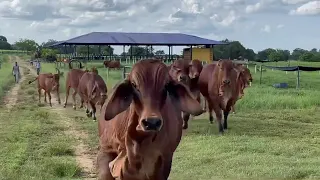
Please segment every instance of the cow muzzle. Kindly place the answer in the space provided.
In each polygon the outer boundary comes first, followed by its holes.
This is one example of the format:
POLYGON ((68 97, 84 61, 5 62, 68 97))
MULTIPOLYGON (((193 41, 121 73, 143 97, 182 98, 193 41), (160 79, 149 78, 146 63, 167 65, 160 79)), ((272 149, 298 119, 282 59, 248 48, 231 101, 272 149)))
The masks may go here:
POLYGON ((141 124, 140 124, 141 126, 143 131, 160 131, 162 127, 163 123, 163 120, 158 117, 148 117, 146 118, 141 120, 141 124))

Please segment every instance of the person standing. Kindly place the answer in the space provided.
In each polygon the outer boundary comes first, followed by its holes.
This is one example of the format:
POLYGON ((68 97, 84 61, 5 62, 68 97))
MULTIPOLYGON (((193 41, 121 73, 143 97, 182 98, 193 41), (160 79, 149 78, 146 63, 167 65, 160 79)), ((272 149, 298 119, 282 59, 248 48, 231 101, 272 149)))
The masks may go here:
POLYGON ((39 59, 36 63, 36 67, 37 75, 39 75, 41 66, 40 67, 40 63, 39 59))
POLYGON ((15 82, 18 83, 19 82, 20 74, 20 69, 17 62, 15 62, 15 65, 13 67, 12 72, 15 77, 15 82))

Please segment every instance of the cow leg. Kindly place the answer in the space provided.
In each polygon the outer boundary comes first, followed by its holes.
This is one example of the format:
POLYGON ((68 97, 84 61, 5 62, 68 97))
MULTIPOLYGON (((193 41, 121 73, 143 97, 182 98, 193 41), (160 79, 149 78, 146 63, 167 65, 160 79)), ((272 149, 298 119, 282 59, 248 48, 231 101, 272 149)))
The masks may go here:
POLYGON ((70 91, 70 88, 67 84, 66 89, 66 91, 65 102, 63 107, 66 108, 67 103, 70 91))
POLYGON ((91 101, 90 100, 91 111, 92 117, 95 122, 96 119, 96 109, 95 104, 91 101))
POLYGON ((86 111, 87 117, 92 117, 92 111, 89 111, 89 102, 86 102, 86 111))
POLYGON ((41 89, 38 89, 38 101, 40 105, 41 102, 41 89))
POLYGON ((214 112, 215 112, 218 124, 219 131, 220 132, 218 133, 222 135, 224 131, 223 125, 222 112, 221 108, 220 108, 219 104, 215 103, 211 103, 214 102, 219 102, 214 99, 210 99, 208 102, 209 107, 210 121, 211 122, 213 121, 212 112, 212 108, 214 112))
POLYGON ((83 108, 84 101, 81 97, 81 103, 79 108, 81 108, 79 109, 83 108))
POLYGON ((106 153, 99 151, 97 157, 97 167, 98 175, 97 179, 100 180, 115 180, 111 174, 109 166, 109 163, 116 157, 109 153, 106 153))
POLYGON ((231 106, 231 110, 233 114, 235 114, 235 110, 234 106, 231 106))
POLYGON ((168 160, 164 161, 163 172, 163 176, 165 180, 167 180, 169 176, 171 171, 172 161, 173 160, 170 160, 166 161, 168 160))
POLYGON ((184 112, 182 113, 183 117, 183 127, 182 125, 183 129, 187 129, 188 127, 188 122, 190 114, 184 112))
POLYGON ((216 115, 217 120, 219 128, 219 134, 221 134, 221 136, 224 132, 223 124, 225 124, 221 121, 223 120, 222 117, 222 111, 218 105, 214 105, 213 109, 216 115))
POLYGON ((52 108, 51 98, 51 94, 50 91, 46 92, 48 93, 49 103, 52 108))
POLYGON ((57 96, 58 100, 57 100, 59 104, 61 104, 60 93, 59 88, 58 87, 56 93, 57 91, 57 96))
POLYGON ((212 113, 213 107, 211 103, 210 104, 208 100, 208 107, 209 121, 212 125, 213 123, 213 117, 212 113))
POLYGON ((44 97, 44 102, 47 103, 47 91, 45 91, 44 93, 45 99, 44 97))
POLYGON ((223 111, 224 115, 224 124, 223 122, 224 129, 228 129, 228 122, 227 124, 228 116, 230 111, 223 111))
POLYGON ((76 107, 76 96, 77 92, 75 89, 73 93, 72 92, 73 104, 73 108, 75 111, 76 107))

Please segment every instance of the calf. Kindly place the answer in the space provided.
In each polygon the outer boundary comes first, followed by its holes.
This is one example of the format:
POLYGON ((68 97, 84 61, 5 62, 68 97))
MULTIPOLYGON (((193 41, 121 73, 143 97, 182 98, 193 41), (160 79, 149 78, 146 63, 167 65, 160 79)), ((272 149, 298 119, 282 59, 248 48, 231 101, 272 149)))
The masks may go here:
POLYGON ((39 74, 34 80, 30 81, 29 80, 29 84, 37 80, 38 84, 39 104, 41 101, 40 102, 41 96, 41 92, 42 88, 45 92, 44 93, 45 98, 44 101, 47 102, 46 96, 48 93, 49 103, 52 108, 51 97, 51 91, 57 91, 58 103, 61 104, 60 98, 59 87, 60 72, 57 68, 58 74, 46 73, 39 74))
POLYGON ((201 94, 204 96, 208 103, 208 107, 209 117, 210 123, 213 123, 212 109, 215 112, 218 123, 219 129, 219 133, 222 134, 227 127, 227 119, 232 106, 237 99, 238 95, 237 80, 238 72, 234 63, 230 60, 219 60, 217 63, 205 65, 200 75, 198 83, 201 94), (223 109, 224 121, 222 119, 222 111, 223 109))
POLYGON ((202 110, 200 105, 192 96, 188 88, 184 85, 171 79, 169 75, 167 66, 159 60, 141 60, 134 65, 127 79, 117 85, 114 89, 110 97, 103 107, 99 119, 99 124, 100 148, 97 159, 98 171, 98 179, 103 180, 127 179, 134 180, 167 180, 171 170, 172 157, 181 139, 182 133, 182 124, 181 111, 187 112, 194 115, 199 115, 202 110))
POLYGON ((81 104, 83 105, 84 101, 86 104, 86 113, 88 117, 92 117, 94 121, 95 119, 96 121, 96 104, 100 105, 102 108, 102 106, 107 98, 107 87, 104 81, 100 75, 98 75, 96 69, 95 72, 87 72, 83 74, 79 81, 78 90, 78 92, 81 98, 81 104), (91 108, 90 112, 89 110, 89 104, 91 108))
MULTIPOLYGON (((73 90, 72 96, 73 100, 73 109, 76 109, 76 99, 75 99, 77 92, 78 87, 80 79, 83 75, 84 73, 89 72, 89 70, 73 69, 71 60, 69 63, 69 68, 70 70, 67 75, 66 84, 66 94, 65 98, 64 107, 66 107, 70 91, 71 87, 73 90)), ((96 68, 92 68, 91 72, 97 72, 96 68)), ((81 100, 81 104, 79 108, 82 108, 83 106, 83 100, 81 100)), ((83 63, 79 62, 80 64, 80 68, 83 68, 82 64, 83 63)))

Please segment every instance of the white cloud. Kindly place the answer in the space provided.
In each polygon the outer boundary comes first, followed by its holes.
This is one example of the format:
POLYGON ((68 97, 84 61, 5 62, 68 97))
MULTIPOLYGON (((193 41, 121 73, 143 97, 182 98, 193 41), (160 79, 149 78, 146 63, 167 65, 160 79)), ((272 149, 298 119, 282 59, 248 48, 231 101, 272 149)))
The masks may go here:
POLYGON ((278 26, 277 24, 277 29, 280 29, 284 27, 284 25, 283 24, 279 24, 278 26))
POLYGON ((313 1, 306 3, 302 5, 296 9, 294 10, 292 10, 288 13, 291 15, 317 15, 319 14, 320 16, 320 1, 313 1))
POLYGON ((270 25, 266 25, 260 30, 263 32, 270 33, 271 31, 271 29, 270 25))

